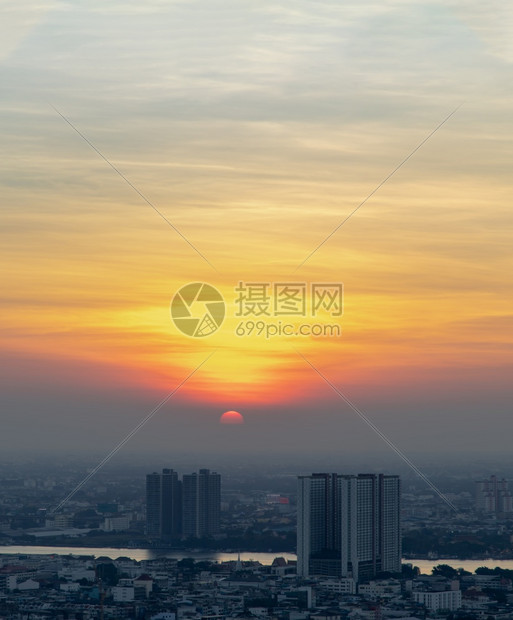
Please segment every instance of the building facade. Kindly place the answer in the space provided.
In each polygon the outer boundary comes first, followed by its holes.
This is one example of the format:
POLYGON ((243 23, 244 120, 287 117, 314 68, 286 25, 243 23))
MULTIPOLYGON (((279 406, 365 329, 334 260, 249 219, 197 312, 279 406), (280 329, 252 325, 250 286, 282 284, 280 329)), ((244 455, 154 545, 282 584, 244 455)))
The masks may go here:
POLYGON ((487 514, 510 515, 513 511, 513 497, 509 487, 508 481, 504 479, 499 479, 493 475, 489 479, 476 481, 475 485, 476 497, 475 495, 476 505, 476 511, 487 514))
POLYGON ((215 472, 211 472, 207 469, 201 469, 199 472, 183 476, 183 537, 201 537, 219 534, 220 528, 221 476, 215 472))
POLYGON ((311 576, 352 577, 355 581, 371 578, 381 572, 401 572, 400 499, 400 481, 398 476, 363 474, 357 476, 321 473, 298 477, 298 514, 297 537, 298 574, 304 577, 311 576))
POLYGON ((160 538, 161 532, 161 475, 155 472, 146 476, 146 534, 150 537, 160 538))
POLYGON ((177 473, 171 469, 163 469, 161 474, 156 473, 148 474, 146 478, 146 532, 148 536, 161 539, 181 537, 182 531, 182 488, 177 473))
POLYGON ((462 606, 462 594, 460 590, 449 590, 445 591, 417 591, 413 592, 413 600, 417 603, 425 605, 427 609, 434 612, 445 611, 454 611, 460 609, 462 606))

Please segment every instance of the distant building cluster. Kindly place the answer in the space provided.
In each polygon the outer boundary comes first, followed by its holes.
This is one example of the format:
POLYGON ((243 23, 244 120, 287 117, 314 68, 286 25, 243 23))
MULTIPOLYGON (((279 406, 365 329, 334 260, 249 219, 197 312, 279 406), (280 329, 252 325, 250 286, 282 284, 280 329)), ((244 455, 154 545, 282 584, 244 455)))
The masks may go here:
POLYGON ((493 475, 488 479, 475 482, 476 500, 476 511, 486 514, 495 514, 498 516, 507 516, 513 514, 513 496, 510 490, 508 481, 504 479, 499 479, 493 475))
POLYGON ((321 576, 304 578, 296 576, 296 561, 278 557, 264 565, 256 561, 231 560, 224 562, 196 561, 192 558, 178 560, 164 556, 139 561, 123 556, 116 558, 51 554, 43 555, 21 554, 0 555, 0 618, 7 620, 65 618, 119 620, 123 618, 135 620, 440 620, 507 620, 513 617, 513 585, 511 579, 492 570, 477 574, 463 573, 444 564, 432 575, 419 574, 411 565, 405 565, 402 575, 357 582, 350 577, 342 578, 321 576))
POLYGON ((363 474, 357 476, 321 473, 305 476, 300 476, 298 480, 297 546, 298 564, 298 575, 304 577, 313 576, 350 577, 356 581, 372 578, 382 572, 399 573, 401 568, 400 495, 400 480, 398 476, 363 474))
POLYGON ((146 476, 146 533, 148 537, 158 539, 199 538, 220 534, 221 483, 221 475, 206 469, 201 469, 198 473, 184 474, 181 481, 177 472, 171 469, 163 469, 161 473, 151 473, 146 476))

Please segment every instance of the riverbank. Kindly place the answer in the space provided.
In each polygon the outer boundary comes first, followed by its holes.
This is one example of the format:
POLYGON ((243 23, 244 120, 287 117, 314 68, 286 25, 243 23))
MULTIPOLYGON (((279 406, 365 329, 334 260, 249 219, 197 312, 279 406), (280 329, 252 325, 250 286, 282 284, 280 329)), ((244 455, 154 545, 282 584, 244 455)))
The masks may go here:
MULTIPOLYGON (((100 557, 107 557, 114 560, 120 557, 126 557, 138 561, 154 560, 162 557, 176 559, 191 558, 198 561, 205 560, 219 562, 234 561, 238 559, 239 552, 231 551, 224 552, 193 549, 186 550, 182 549, 156 548, 149 549, 141 548, 107 547, 24 545, 6 545, 0 547, 0 555, 77 555, 100 557)), ((489 558, 474 560, 461 560, 457 558, 448 558, 432 560, 421 558, 403 558, 403 564, 411 564, 419 568, 422 574, 430 574, 435 566, 442 564, 446 564, 456 569, 461 568, 472 573, 479 567, 494 568, 498 566, 504 569, 513 570, 513 559, 489 558)), ((276 557, 283 557, 287 560, 295 561, 297 558, 295 554, 290 552, 254 552, 245 550, 239 553, 242 561, 257 561, 264 565, 270 565, 276 557)))
MULTIPOLYGON (((123 548, 63 546, 27 545, 7 545, 0 547, 0 555, 71 555, 82 556, 107 557, 114 560, 120 557, 126 557, 138 561, 144 561, 156 559, 162 557, 176 559, 191 558, 198 561, 205 560, 220 562, 235 561, 239 558, 239 552, 202 551, 195 549, 188 550, 163 548, 144 549, 140 548, 123 548)), ((240 557, 241 561, 257 561, 265 565, 270 565, 276 557, 283 557, 288 560, 296 560, 296 555, 289 552, 262 552, 240 551, 240 557)))

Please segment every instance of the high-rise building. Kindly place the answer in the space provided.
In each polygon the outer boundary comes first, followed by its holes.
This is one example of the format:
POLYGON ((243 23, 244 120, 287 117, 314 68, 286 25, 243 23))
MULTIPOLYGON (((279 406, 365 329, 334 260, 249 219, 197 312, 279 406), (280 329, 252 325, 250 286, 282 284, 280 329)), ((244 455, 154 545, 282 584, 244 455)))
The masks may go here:
POLYGON ((146 532, 148 536, 158 538, 176 538, 181 536, 182 530, 182 494, 181 483, 176 472, 171 469, 163 469, 161 474, 156 473, 148 474, 146 478, 146 532))
POLYGON ((199 472, 183 476, 183 536, 201 537, 218 534, 220 529, 220 501, 221 475, 202 468, 199 472))
POLYGON ((495 513, 499 516, 506 515, 510 515, 513 511, 513 498, 510 490, 508 481, 504 479, 499 480, 496 476, 493 475, 488 479, 475 482, 476 498, 476 510, 483 513, 491 514, 495 513))
POLYGON ((155 537, 160 538, 161 532, 161 475, 155 472, 146 476, 146 534, 150 537, 155 537))
POLYGON ((321 575, 340 577, 352 577, 356 580, 372 578, 379 572, 401 572, 400 499, 400 481, 398 476, 363 474, 357 476, 321 473, 298 477, 298 514, 297 537, 298 574, 302 576, 321 575))
POLYGON ((182 535, 182 483, 179 481, 177 472, 170 469, 163 469, 161 480, 162 498, 162 537, 176 538, 182 535))

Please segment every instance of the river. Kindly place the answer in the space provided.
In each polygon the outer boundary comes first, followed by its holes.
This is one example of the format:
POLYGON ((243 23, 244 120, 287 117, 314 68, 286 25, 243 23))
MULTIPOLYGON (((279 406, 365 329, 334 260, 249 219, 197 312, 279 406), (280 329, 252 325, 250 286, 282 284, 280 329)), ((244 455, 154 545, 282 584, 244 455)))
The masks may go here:
MULTIPOLYGON (((51 554, 66 555, 87 555, 97 557, 107 557, 115 559, 121 556, 128 557, 137 561, 154 559, 161 557, 180 559, 187 557, 197 560, 208 560, 222 562, 236 560, 238 553, 215 552, 185 551, 174 551, 167 549, 102 548, 90 547, 61 547, 39 546, 0 546, 0 554, 22 554, 47 555, 51 554)), ((490 568, 499 567, 513 570, 513 560, 490 559, 476 560, 442 559, 436 560, 414 559, 403 559, 403 563, 409 563, 418 567, 423 574, 430 574, 433 567, 439 564, 447 564, 455 568, 462 568, 470 572, 474 572, 476 568, 483 566, 490 568)), ((296 560, 296 555, 288 552, 279 553, 245 552, 241 551, 240 556, 242 561, 254 560, 264 565, 271 565, 275 557, 283 557, 288 560, 296 560)))
MULTIPOLYGON (((111 548, 81 547, 21 546, 0 546, 0 554, 25 554, 46 555, 50 554, 69 555, 87 555, 97 557, 107 557, 115 559, 121 556, 128 557, 137 561, 155 559, 161 557, 180 559, 185 558, 192 558, 196 560, 208 560, 222 562, 238 559, 238 552, 231 553, 211 551, 191 551, 163 549, 111 548)), ((240 551, 240 557, 242 561, 254 560, 264 565, 270 565, 276 557, 284 557, 285 559, 296 560, 296 554, 285 552, 266 553, 258 552, 246 552, 240 551)))

